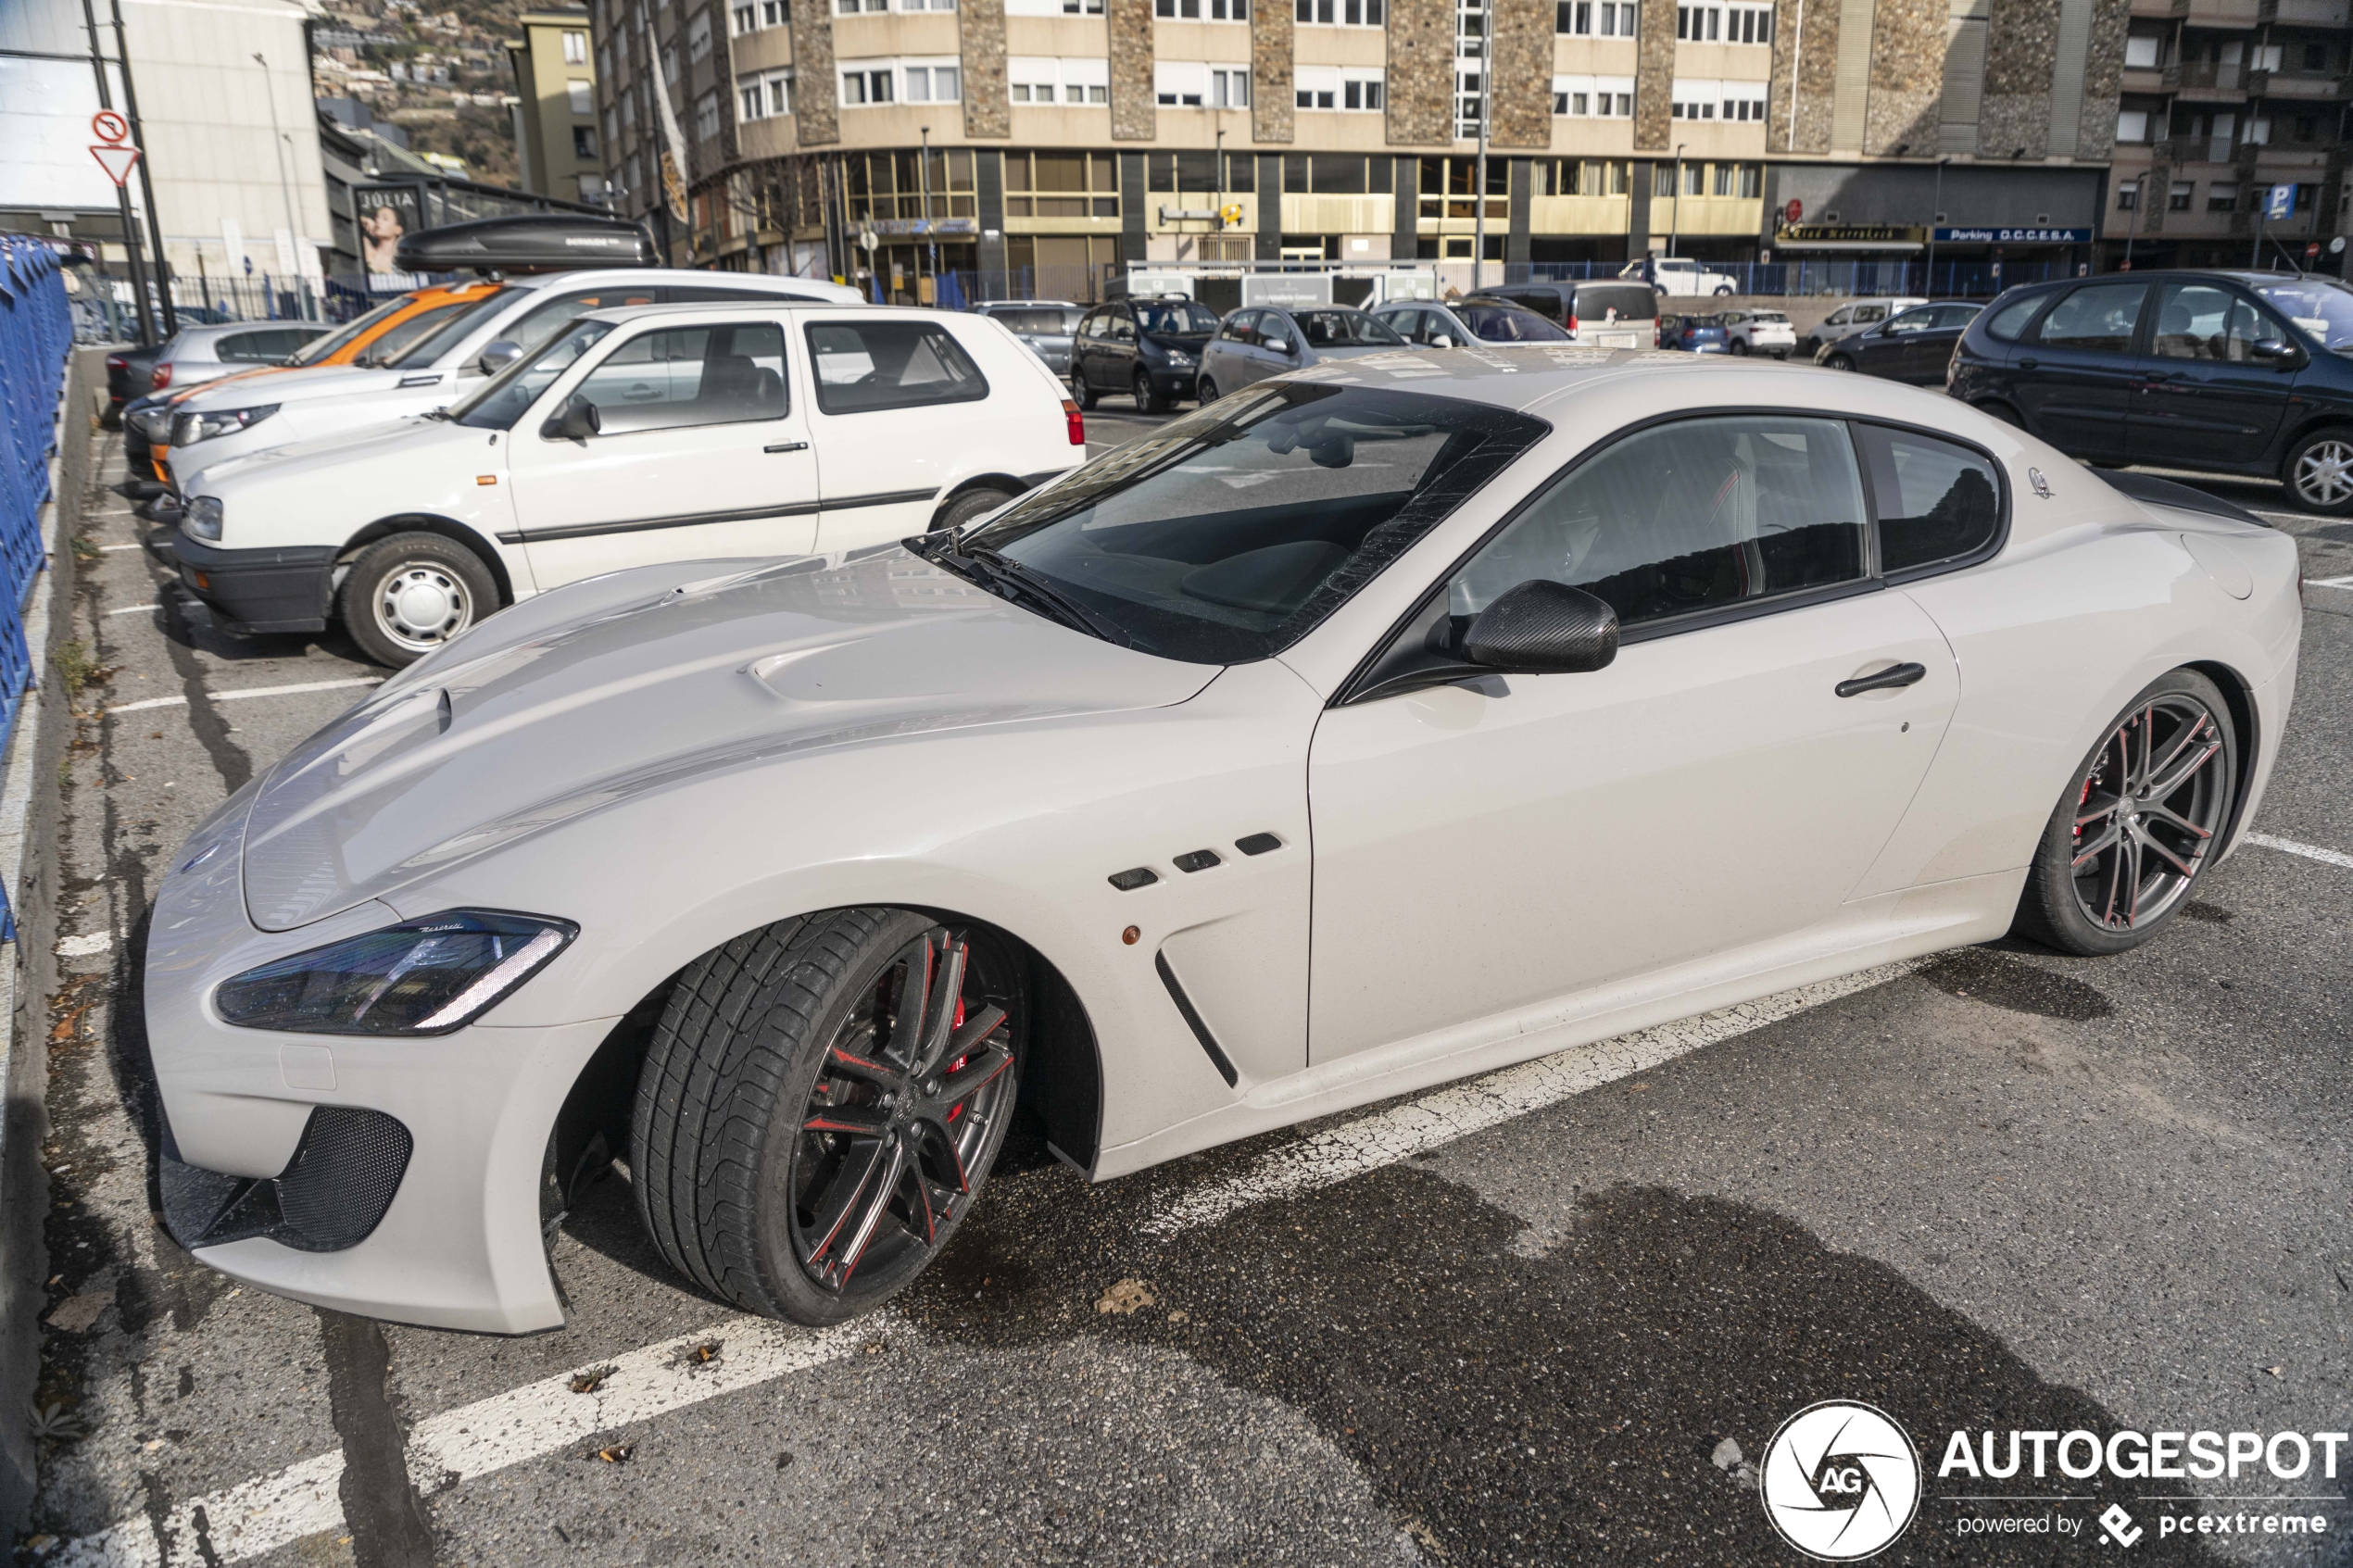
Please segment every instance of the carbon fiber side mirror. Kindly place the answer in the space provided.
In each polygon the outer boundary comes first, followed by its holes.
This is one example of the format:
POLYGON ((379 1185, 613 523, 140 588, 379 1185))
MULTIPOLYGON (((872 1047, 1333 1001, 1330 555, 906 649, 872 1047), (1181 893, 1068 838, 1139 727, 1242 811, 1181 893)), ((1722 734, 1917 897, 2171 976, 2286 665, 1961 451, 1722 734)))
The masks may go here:
POLYGON ((1591 593, 1548 580, 1537 579, 1521 583, 1497 597, 1471 623, 1463 635, 1462 656, 1473 664, 1507 672, 1583 672, 1602 669, 1615 660, 1620 628, 1613 607, 1591 593))

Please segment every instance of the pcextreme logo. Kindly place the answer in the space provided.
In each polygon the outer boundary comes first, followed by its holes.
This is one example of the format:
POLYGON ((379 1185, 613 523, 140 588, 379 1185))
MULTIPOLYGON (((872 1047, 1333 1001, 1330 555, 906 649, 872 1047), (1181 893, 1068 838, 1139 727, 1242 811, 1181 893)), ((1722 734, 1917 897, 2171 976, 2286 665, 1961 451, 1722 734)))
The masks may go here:
POLYGON ((1868 1404, 1831 1399, 1806 1408, 1782 1424, 1767 1448, 1759 1487, 1769 1521, 1791 1547, 1821 1562, 1850 1562, 1870 1557, 1894 1542, 1911 1522, 1921 1496, 1921 1465, 1910 1438, 1890 1416, 1868 1404))

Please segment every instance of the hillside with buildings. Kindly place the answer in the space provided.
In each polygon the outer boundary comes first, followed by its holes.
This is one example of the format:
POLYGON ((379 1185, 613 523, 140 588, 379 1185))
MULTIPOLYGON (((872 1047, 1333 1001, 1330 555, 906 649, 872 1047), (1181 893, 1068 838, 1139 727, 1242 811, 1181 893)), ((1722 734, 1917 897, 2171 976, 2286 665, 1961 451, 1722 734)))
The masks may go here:
POLYGON ((433 0, 329 0, 312 34, 315 88, 321 98, 348 98, 366 106, 375 121, 396 128, 412 151, 456 174, 491 184, 512 185, 518 182, 519 162, 514 124, 515 82, 503 44, 515 36, 522 6, 509 0, 461 0, 447 8, 434 8, 433 0))

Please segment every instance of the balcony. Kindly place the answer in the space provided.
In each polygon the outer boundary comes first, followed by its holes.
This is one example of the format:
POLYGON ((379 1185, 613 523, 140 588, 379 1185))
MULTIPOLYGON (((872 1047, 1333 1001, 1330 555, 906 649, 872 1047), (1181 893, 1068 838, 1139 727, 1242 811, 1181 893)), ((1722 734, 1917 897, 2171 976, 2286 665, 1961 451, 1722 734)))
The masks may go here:
POLYGON ((2353 6, 2346 0, 2259 0, 2259 19, 2265 24, 2280 24, 2341 27, 2353 20, 2353 6))
POLYGON ((2154 144, 2154 162, 2175 166, 2196 163, 2228 163, 2232 161, 2235 144, 2233 138, 2221 136, 2188 136, 2166 138, 2154 144))
POLYGON ((2168 66, 2163 72, 2163 89, 2195 99, 2236 98, 2245 96, 2247 72, 2240 62, 2193 61, 2168 66))
POLYGON ((2249 73, 2248 93, 2279 100, 2317 101, 2335 99, 2345 92, 2345 79, 2332 75, 2310 75, 2275 71, 2258 71, 2249 73))

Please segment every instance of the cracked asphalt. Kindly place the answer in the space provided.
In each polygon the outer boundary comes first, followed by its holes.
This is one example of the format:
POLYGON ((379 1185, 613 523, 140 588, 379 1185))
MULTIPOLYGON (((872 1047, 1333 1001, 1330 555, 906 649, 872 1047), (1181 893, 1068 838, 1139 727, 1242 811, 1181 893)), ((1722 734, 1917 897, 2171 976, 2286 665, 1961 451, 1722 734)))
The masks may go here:
MULTIPOLYGON (((377 1324, 237 1287, 181 1253, 150 1216, 155 1121, 134 972, 145 911, 169 855, 215 802, 349 703, 357 687, 242 698, 237 692, 377 675, 341 637, 231 639, 148 558, 107 435, 83 527, 73 630, 85 667, 63 791, 65 985, 50 1009, 49 1273, 41 1402, 55 1409, 34 1529, 19 1560, 284 1564, 960 1563, 1315 1564, 1793 1563, 1744 1472, 1787 1417, 1822 1399, 1869 1401, 1906 1428, 1931 1467, 1917 1519, 1878 1562, 2045 1563, 2111 1552, 2095 1518, 2119 1502, 2145 1528, 2124 1560, 2353 1564, 2347 1481, 1970 1483, 1932 1474, 1946 1433, 1984 1429, 2342 1431, 2353 1424, 2353 1215, 2346 1047, 2353 1016, 2353 870, 2252 847, 2211 872, 2175 929, 2123 959, 2087 962, 2007 942, 1955 954, 1370 1172, 1162 1235, 1151 1218, 1302 1135, 1286 1132, 1089 1188, 1017 1133, 984 1203, 932 1274, 886 1315, 756 1376, 759 1334, 668 1273, 639 1233, 623 1175, 594 1187, 555 1244, 573 1321, 547 1336, 505 1340, 377 1324), (664 1410, 542 1444, 517 1463, 451 1462, 481 1402, 551 1379, 522 1402, 552 1422, 578 1410, 565 1379, 680 1388, 664 1410), (2203 1509, 2317 1513, 2319 1537, 2160 1536, 2158 1520, 2203 1509), (710 1347, 712 1365, 634 1370, 632 1352, 670 1341, 710 1347), (2046 1531, 1967 1535, 1963 1524, 2007 1516, 2046 1531)), ((2259 828, 2285 839, 2353 852, 2353 591, 2310 590, 2296 711, 2259 828)), ((2316 578, 2353 575, 2353 526, 2279 512, 2316 578)), ((1107 407, 1090 417, 1101 442, 1151 422, 1107 407)), ((2215 485, 2244 504, 2277 508, 2275 490, 2215 485)))

